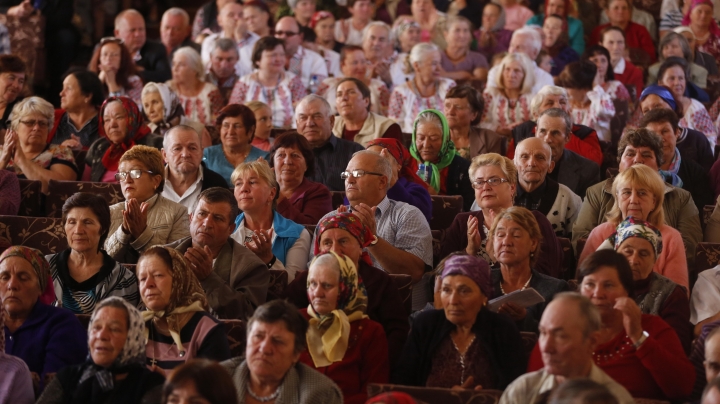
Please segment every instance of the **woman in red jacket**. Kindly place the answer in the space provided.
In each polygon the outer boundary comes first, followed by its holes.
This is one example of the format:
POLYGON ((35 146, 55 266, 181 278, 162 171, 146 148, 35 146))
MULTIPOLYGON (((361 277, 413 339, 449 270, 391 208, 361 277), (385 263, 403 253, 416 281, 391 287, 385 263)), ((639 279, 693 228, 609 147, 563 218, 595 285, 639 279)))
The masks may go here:
POLYGON ((614 73, 615 80, 619 81, 625 85, 631 93, 632 100, 636 100, 641 93, 644 86, 643 74, 641 69, 632 64, 629 59, 624 57, 627 46, 625 32, 619 28, 614 26, 609 26, 601 31, 599 38, 599 44, 606 48, 609 52, 610 56, 610 63, 614 73), (636 91, 631 91, 632 87, 636 91))

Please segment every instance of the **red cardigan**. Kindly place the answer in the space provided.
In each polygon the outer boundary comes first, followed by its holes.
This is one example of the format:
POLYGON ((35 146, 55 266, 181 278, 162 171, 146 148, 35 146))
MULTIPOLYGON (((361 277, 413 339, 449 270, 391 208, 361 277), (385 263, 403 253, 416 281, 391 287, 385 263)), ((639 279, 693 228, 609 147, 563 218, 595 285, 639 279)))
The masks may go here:
MULTIPOLYGON (((316 368, 310 354, 305 350, 300 357, 300 361, 328 377, 336 383, 342 391, 345 404, 363 404, 367 400, 368 388, 369 383, 389 383, 389 367, 387 343, 383 329, 381 325, 367 318, 352 322, 347 351, 342 361, 334 363, 329 366, 321 368, 316 368)), ((307 308, 299 311, 308 320, 307 308)))
POLYGON ((635 100, 639 99, 640 96, 644 87, 643 73, 641 69, 632 64, 629 59, 625 59, 625 64, 626 64, 624 72, 621 74, 615 73, 614 75, 615 79, 627 86, 632 86, 636 88, 636 93, 633 99, 635 100))
MULTIPOLYGON (((657 59, 656 52, 656 48, 652 39, 647 29, 641 25, 631 21, 628 24, 624 32, 625 34, 626 48, 632 50, 631 48, 636 48, 644 51, 650 57, 651 63, 655 63, 657 59)), ((600 42, 600 37, 603 30, 604 29, 612 24, 606 23, 595 28, 592 33, 591 38, 591 44, 596 44, 600 42)))
POLYGON ((306 225, 316 225, 324 215, 334 210, 332 206, 332 197, 330 191, 325 185, 303 178, 302 182, 295 190, 289 199, 284 199, 277 204, 276 211, 282 216, 299 224, 306 225))
MULTIPOLYGON (((675 332, 667 323, 658 316, 642 314, 642 328, 651 336, 636 351, 626 334, 622 332, 610 341, 597 347, 594 356, 595 364, 629 391, 633 397, 663 400, 679 400, 687 398, 691 393, 695 379, 695 371, 693 365, 687 358, 680 341, 675 332), (614 352, 619 349, 622 354, 605 359, 601 352, 614 352)), ((543 365, 538 343, 531 354, 528 368, 529 372, 541 369, 543 365)))

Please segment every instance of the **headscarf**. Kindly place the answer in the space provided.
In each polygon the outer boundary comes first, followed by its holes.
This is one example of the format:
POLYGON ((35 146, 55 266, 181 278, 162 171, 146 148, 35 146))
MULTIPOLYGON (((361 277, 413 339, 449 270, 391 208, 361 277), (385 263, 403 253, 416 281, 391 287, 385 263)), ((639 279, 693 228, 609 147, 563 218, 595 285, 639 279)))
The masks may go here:
POLYGON ((174 125, 170 122, 174 119, 184 116, 184 112, 179 99, 176 93, 170 89, 170 87, 163 83, 148 83, 148 85, 152 84, 160 95, 163 103, 164 113, 162 122, 157 125, 163 133, 174 125))
MULTIPOLYGON (((341 229, 346 231, 356 238, 360 245, 363 249, 368 246, 375 238, 370 230, 354 213, 348 212, 336 212, 336 213, 321 220, 316 230, 316 236, 314 250, 314 255, 318 256, 321 252, 320 241, 322 233, 329 229, 341 229)), ((367 252, 363 252, 361 259, 372 266, 372 262, 367 252)))
MULTIPOLYGON (((710 6, 714 11, 714 3, 710 0, 692 0, 690 7, 685 15, 682 20, 682 26, 689 26, 691 22, 690 19, 690 15, 695 7, 699 5, 704 4, 710 6)), ((716 37, 720 37, 720 28, 715 20, 715 18, 711 18, 709 29, 710 33, 716 37)))
POLYGON ((659 96, 664 101, 670 106, 673 111, 677 111, 677 105, 673 96, 670 90, 664 86, 659 85, 651 85, 645 88, 642 92, 640 97, 640 101, 642 101, 648 96, 652 94, 659 96))
POLYGON ((307 312, 310 317, 307 336, 308 350, 316 367, 324 367, 342 360, 347 349, 350 331, 350 322, 366 318, 365 312, 367 308, 367 291, 353 263, 348 257, 339 255, 333 252, 317 255, 310 265, 311 269, 319 258, 331 254, 337 261, 340 270, 338 299, 336 309, 326 315, 320 315, 315 312, 311 302, 308 306, 307 312))
POLYGON ((23 246, 12 246, 3 252, 0 256, 0 263, 10 257, 19 257, 24 259, 30 263, 34 270, 38 279, 40 290, 44 293, 49 283, 48 281, 50 276, 49 264, 42 254, 40 254, 37 250, 23 246))
POLYGON ((493 1, 493 3, 499 5, 500 13, 498 19, 493 27, 490 28, 490 31, 499 31, 503 30, 506 24, 506 13, 504 7, 497 2, 493 1))
POLYGON ((317 24, 320 20, 332 17, 334 18, 333 14, 327 11, 316 11, 312 16, 308 26, 312 29, 314 29, 315 28, 317 24))
POLYGON ((445 261, 443 270, 441 275, 441 279, 451 275, 463 275, 469 278, 475 282, 485 296, 489 298, 493 295, 493 287, 490 272, 489 264, 481 258, 469 255, 455 255, 450 257, 445 261))
MULTIPOLYGON (((424 165, 432 167, 432 175, 430 184, 435 190, 439 192, 441 187, 440 171, 450 165, 457 153, 455 146, 450 137, 450 132, 448 123, 443 113, 434 109, 427 109, 418 113, 418 117, 424 113, 428 112, 437 115, 441 122, 443 139, 439 155, 439 161, 435 163, 424 161, 424 165)), ((417 116, 413 124, 412 139, 412 143, 410 149, 410 153, 417 161, 422 162, 420 155, 417 149, 416 140, 417 125, 419 121, 417 116)))
MULTIPOLYGON (((107 170, 114 171, 118 169, 119 160, 124 153, 135 145, 137 141, 143 138, 150 133, 150 129, 144 124, 142 116, 136 103, 131 99, 124 96, 118 97, 110 97, 101 105, 99 116, 99 126, 104 129, 104 111, 107 105, 112 102, 116 101, 120 101, 128 115, 127 122, 127 134, 125 139, 122 144, 117 145, 111 142, 110 145, 102 158, 102 164, 107 170)), ((107 139, 107 133, 103 132, 107 139)))
POLYGON ((395 159, 401 167, 400 176, 410 181, 422 185, 426 190, 429 186, 417 175, 418 167, 417 161, 411 156, 410 152, 399 140, 391 138, 380 138, 369 141, 365 147, 378 146, 387 150, 395 159))
POLYGON ((657 259, 662 250, 662 237, 660 231, 653 225, 649 222, 629 217, 618 225, 615 232, 598 247, 598 250, 605 249, 612 249, 617 250, 624 241, 632 237, 639 237, 645 239, 652 245, 657 259))
MULTIPOLYGON (((154 318, 166 318, 168 325, 168 329, 174 342, 177 347, 181 357, 185 355, 185 350, 182 344, 179 334, 181 329, 180 322, 181 314, 204 311, 206 311, 208 305, 206 295, 199 281, 195 275, 190 269, 184 258, 179 252, 172 248, 166 247, 157 247, 165 249, 170 255, 172 260, 172 265, 170 271, 172 278, 172 284, 170 297, 170 301, 165 310, 159 311, 153 311, 148 309, 142 313, 145 322, 154 318)), ((145 332, 146 339, 149 331, 146 327, 145 332)))

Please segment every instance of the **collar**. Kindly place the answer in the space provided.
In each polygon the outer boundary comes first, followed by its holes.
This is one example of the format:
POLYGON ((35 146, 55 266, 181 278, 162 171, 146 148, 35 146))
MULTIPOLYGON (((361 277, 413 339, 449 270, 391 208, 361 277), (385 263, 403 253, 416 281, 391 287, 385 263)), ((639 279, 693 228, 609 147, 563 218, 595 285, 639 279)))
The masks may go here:
MULTIPOLYGON (((552 390, 557 387, 556 379, 555 379, 554 375, 550 374, 543 368, 542 372, 542 376, 540 381, 540 385, 538 391, 538 395, 539 395, 552 390)), ((599 382, 603 380, 602 374, 602 370, 593 363, 592 363, 590 372, 587 378, 591 380, 599 382)))
POLYGON ((382 201, 378 204, 377 203, 376 217, 382 217, 383 214, 390 208, 391 204, 390 199, 389 199, 386 194, 382 201))
POLYGON ((332 134, 331 135, 328 140, 324 144, 320 146, 315 148, 314 150, 318 150, 326 148, 329 145, 333 151, 334 151, 337 147, 338 138, 332 134))
POLYGON ((98 121, 98 114, 91 118, 82 125, 82 127, 78 128, 72 122, 69 117, 69 113, 66 111, 63 116, 63 121, 70 126, 77 132, 82 132, 93 120, 98 121))
MULTIPOLYGON (((203 181, 204 176, 204 172, 202 162, 198 168, 198 172, 197 177, 193 184, 197 184, 202 181, 203 181)), ((170 180, 169 181, 170 175, 169 164, 166 164, 165 169, 165 187, 170 186, 172 189, 172 184, 170 180)))
POLYGON ((297 50, 295 54, 291 57, 292 59, 296 58, 302 60, 305 54, 305 50, 302 45, 299 45, 297 50))
POLYGON ((618 63, 613 69, 614 73, 617 74, 623 74, 626 68, 626 63, 624 58, 621 58, 621 59, 618 63))
POLYGON ((518 186, 516 187, 517 191, 517 197, 525 197, 526 194, 531 200, 536 203, 539 202, 546 192, 548 180, 547 175, 543 182, 538 188, 531 192, 525 191, 522 186, 520 186, 518 181, 518 186))

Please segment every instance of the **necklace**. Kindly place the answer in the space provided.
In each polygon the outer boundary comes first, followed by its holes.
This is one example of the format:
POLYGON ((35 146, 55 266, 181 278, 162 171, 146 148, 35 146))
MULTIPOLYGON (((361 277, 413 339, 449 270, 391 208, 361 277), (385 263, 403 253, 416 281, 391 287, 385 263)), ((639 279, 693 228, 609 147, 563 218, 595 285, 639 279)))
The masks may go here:
POLYGON ((247 386, 247 391, 250 396, 256 400, 260 402, 268 402, 274 400, 279 396, 280 392, 280 387, 282 386, 278 386, 274 393, 271 394, 267 396, 262 397, 255 394, 252 390, 249 384, 247 386))
POLYGON ((460 350, 452 337, 451 338, 454 347, 459 355, 461 369, 461 373, 460 386, 465 382, 465 374, 466 368, 465 357, 476 337, 474 334, 472 338, 467 346, 465 353, 461 353, 460 350))
MULTIPOLYGON (((532 278, 532 273, 530 277, 527 281, 520 290, 520 291, 524 290, 528 287, 529 283, 530 282, 532 278)), ((500 285, 501 292, 504 296, 506 293, 502 286, 502 282, 501 280, 500 285)))

